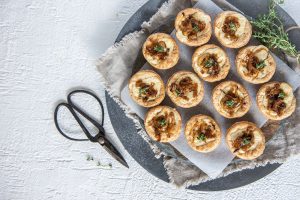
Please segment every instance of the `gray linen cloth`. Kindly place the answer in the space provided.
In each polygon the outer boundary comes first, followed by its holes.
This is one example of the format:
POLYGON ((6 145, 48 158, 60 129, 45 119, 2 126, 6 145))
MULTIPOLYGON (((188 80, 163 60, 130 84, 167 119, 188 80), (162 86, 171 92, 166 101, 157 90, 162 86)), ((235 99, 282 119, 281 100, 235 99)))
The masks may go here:
MULTIPOLYGON (((134 113, 120 99, 122 89, 125 87, 132 73, 135 61, 144 42, 149 35, 158 28, 167 23, 171 16, 175 16, 181 10, 191 6, 191 0, 170 0, 165 3, 149 21, 142 23, 141 30, 127 35, 120 42, 115 44, 111 47, 102 55, 97 64, 98 71, 100 72, 102 83, 110 95, 124 111, 128 117, 134 121, 138 132, 150 146, 157 157, 163 156, 164 162, 164 166, 169 176, 169 181, 178 187, 186 187, 210 180, 208 176, 188 160, 177 152, 169 144, 162 144, 151 140, 144 130, 140 120, 135 113, 134 113)), ((287 120, 282 121, 281 125, 272 138, 267 144, 264 154, 255 160, 249 161, 238 159, 234 159, 218 177, 222 177, 237 171, 266 165, 268 163, 282 163, 288 158, 294 155, 299 155, 300 149, 299 140, 300 142, 300 134, 295 131, 300 128, 298 123, 300 119, 300 110, 298 106, 296 112, 287 120)), ((300 90, 298 89, 295 93, 298 103, 300 98, 300 90)))

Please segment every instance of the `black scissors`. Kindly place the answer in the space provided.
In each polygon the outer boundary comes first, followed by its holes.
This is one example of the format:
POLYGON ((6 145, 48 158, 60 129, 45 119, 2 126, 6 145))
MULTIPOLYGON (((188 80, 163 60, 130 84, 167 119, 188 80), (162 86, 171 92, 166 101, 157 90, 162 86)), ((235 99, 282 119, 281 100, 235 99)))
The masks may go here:
POLYGON ((67 103, 62 103, 58 104, 55 110, 54 115, 54 120, 56 127, 60 133, 62 135, 66 138, 70 140, 77 141, 86 141, 97 142, 113 157, 123 165, 128 168, 130 168, 129 167, 124 158, 105 136, 105 131, 103 127, 104 119, 104 110, 103 105, 101 101, 96 95, 91 92, 84 90, 76 90, 71 92, 70 92, 67 97, 67 103), (61 107, 66 107, 71 113, 87 137, 89 139, 81 139, 73 138, 64 133, 61 129, 58 122, 58 112, 61 107), (82 93, 87 94, 95 98, 99 104, 102 112, 101 124, 100 124, 83 111, 73 103, 72 99, 72 95, 82 93), (76 111, 95 126, 98 130, 98 133, 94 136, 89 132, 80 119, 75 111, 76 111))

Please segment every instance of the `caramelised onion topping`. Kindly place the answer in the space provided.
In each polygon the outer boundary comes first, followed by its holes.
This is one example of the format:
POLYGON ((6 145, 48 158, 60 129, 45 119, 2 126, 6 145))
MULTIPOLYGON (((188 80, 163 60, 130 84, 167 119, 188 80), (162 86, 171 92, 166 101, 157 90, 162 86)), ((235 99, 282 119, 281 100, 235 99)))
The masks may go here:
POLYGON ((155 98, 158 92, 154 87, 154 84, 153 83, 149 84, 151 85, 144 83, 141 79, 136 82, 136 87, 139 88, 139 97, 145 102, 149 101, 150 98, 153 99, 155 98))
POLYGON ((266 96, 268 100, 268 109, 273 111, 277 113, 280 117, 282 115, 286 107, 286 103, 283 101, 286 95, 282 89, 280 88, 280 84, 278 83, 273 87, 268 87, 266 91, 266 96))
POLYGON ((254 127, 250 126, 249 125, 245 131, 243 131, 243 134, 235 139, 233 143, 234 151, 235 152, 239 151, 240 149, 244 151, 246 151, 253 145, 254 141, 254 136, 253 131, 254 133, 254 127))
POLYGON ((234 85, 231 90, 230 90, 227 92, 223 91, 224 95, 224 96, 221 100, 221 105, 224 110, 230 115, 233 115, 236 110, 242 107, 245 103, 243 98, 239 96, 237 92, 238 92, 238 86, 236 85, 234 85))
MULTIPOLYGON (((179 26, 179 27, 183 33, 183 35, 187 36, 189 40, 197 40, 197 37, 198 33, 204 30, 206 26, 205 22, 200 21, 196 19, 195 20, 194 14, 196 13, 189 15, 183 20, 179 26)), ((184 13, 181 14, 185 15, 184 13)))
POLYGON ((202 59, 200 56, 199 61, 202 62, 198 64, 201 66, 205 66, 201 69, 201 73, 206 73, 211 75, 212 76, 216 76, 218 75, 220 71, 220 67, 218 62, 217 61, 217 55, 213 54, 208 54, 202 59))
POLYGON ((161 134, 167 134, 167 137, 171 137, 170 136, 172 132, 176 127, 176 125, 175 116, 173 112, 167 113, 169 112, 164 112, 166 113, 161 113, 157 116, 152 118, 152 119, 149 123, 149 125, 153 127, 155 131, 156 135, 155 136, 158 142, 159 141, 161 140, 161 134))
POLYGON ((225 33, 225 37, 229 38, 233 40, 236 40, 237 39, 236 32, 237 30, 240 26, 238 18, 233 16, 227 16, 225 19, 222 29, 222 31, 225 33))
POLYGON ((208 139, 209 140, 211 141, 213 140, 210 140, 215 138, 215 134, 214 129, 215 131, 215 126, 212 124, 207 123, 203 122, 197 122, 194 126, 192 130, 192 133, 193 137, 197 139, 197 141, 206 143, 208 139))
POLYGON ((255 55, 256 52, 249 51, 246 56, 246 58, 244 62, 244 64, 247 70, 247 74, 245 74, 254 78, 256 78, 258 76, 259 72, 265 68, 267 64, 266 65, 266 60, 267 60, 269 56, 269 51, 267 54, 266 58, 265 58, 261 60, 256 56, 255 55))
POLYGON ((167 47, 165 42, 161 41, 151 41, 151 44, 147 46, 146 45, 146 50, 148 51, 150 55, 160 60, 165 60, 169 53, 170 49, 168 48, 167 47))
POLYGON ((198 84, 193 82, 193 80, 189 77, 185 77, 178 82, 180 83, 172 83, 170 89, 170 91, 176 94, 176 96, 180 97, 186 100, 189 100, 188 94, 191 92, 193 93, 193 97, 195 97, 197 96, 198 88, 198 84))

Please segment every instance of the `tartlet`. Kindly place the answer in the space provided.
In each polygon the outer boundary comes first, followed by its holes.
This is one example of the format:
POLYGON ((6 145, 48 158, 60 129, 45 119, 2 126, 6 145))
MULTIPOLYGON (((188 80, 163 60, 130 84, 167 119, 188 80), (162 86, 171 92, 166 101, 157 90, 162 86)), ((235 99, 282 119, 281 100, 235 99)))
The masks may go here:
POLYGON ((204 115, 196 115, 191 118, 187 123, 185 129, 185 136, 190 147, 196 151, 204 153, 210 152, 217 148, 221 141, 221 136, 222 134, 219 126, 216 122, 215 120, 208 116, 204 115))
POLYGON ((281 120, 288 117, 295 111, 296 107, 296 99, 293 93, 293 88, 288 84, 284 82, 271 82, 263 85, 259 90, 256 97, 257 104, 260 110, 268 119, 277 120, 281 120))
POLYGON ((166 106, 157 106, 155 107, 150 109, 147 113, 144 122, 145 127, 146 131, 153 140, 161 142, 170 142, 175 140, 179 137, 181 129, 181 117, 177 110, 176 109, 166 106))
POLYGON ((215 108, 221 115, 227 118, 237 118, 241 117, 246 114, 249 110, 251 106, 251 101, 248 93, 246 89, 240 84, 236 82, 232 81, 226 81, 219 84, 213 89, 212 96, 212 101, 215 108))
POLYGON ((155 33, 151 35, 150 35, 147 39, 143 45, 143 49, 142 51, 145 58, 149 64, 155 68, 160 69, 167 69, 171 68, 176 65, 179 59, 179 50, 178 46, 175 41, 170 35, 163 33, 155 33))
POLYGON ((254 159, 262 155, 265 148, 265 138, 264 134, 254 123, 245 121, 241 121, 234 124, 227 130, 226 139, 227 144, 231 152, 241 159, 250 160, 254 159))
POLYGON ((188 8, 179 12, 176 18, 175 23, 176 36, 177 38, 180 42, 189 46, 200 46, 206 43, 210 40, 212 33, 211 20, 210 16, 203 11, 199 9, 195 8, 188 8))
POLYGON ((242 14, 232 11, 225 11, 220 13, 219 13, 215 19, 214 24, 214 29, 215 35, 221 44, 229 48, 239 48, 246 45, 249 41, 251 37, 252 33, 252 27, 249 21, 242 14))
POLYGON ((204 94, 204 89, 203 85, 197 75, 189 71, 178 71, 169 78, 167 85, 167 93, 171 100, 178 106, 185 108, 189 108, 195 106, 200 103, 203 98, 204 94))
POLYGON ((165 97, 165 89, 163 81, 159 75, 155 72, 151 70, 140 70, 140 71, 133 75, 129 81, 128 88, 129 86, 129 91, 130 95, 135 102, 140 105, 144 107, 152 107, 157 105, 161 103, 165 97))
POLYGON ((223 49, 213 44, 208 44, 197 48, 192 57, 192 66, 194 70, 198 75, 200 77, 204 80, 208 82, 212 82, 219 81, 223 79, 228 75, 230 68, 230 64, 229 59, 227 55, 223 49))
POLYGON ((235 63, 236 63, 237 70, 240 76, 245 80, 251 83, 256 84, 264 83, 269 81, 273 76, 276 70, 276 63, 268 48, 262 45, 258 45, 260 46, 249 46, 244 48, 239 51, 236 57, 235 63))

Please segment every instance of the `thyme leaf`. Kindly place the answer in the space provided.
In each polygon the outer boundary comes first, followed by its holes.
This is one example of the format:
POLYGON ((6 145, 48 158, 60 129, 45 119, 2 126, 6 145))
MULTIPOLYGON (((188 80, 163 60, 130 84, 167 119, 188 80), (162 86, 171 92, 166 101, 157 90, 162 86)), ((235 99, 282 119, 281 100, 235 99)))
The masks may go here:
POLYGON ((200 133, 197 137, 197 140, 202 141, 206 141, 206 137, 204 133, 200 133))
POLYGON ((86 157, 86 159, 87 161, 94 160, 93 156, 92 156, 88 154, 86 157))
POLYGON ((165 126, 167 123, 165 119, 164 118, 160 120, 159 123, 161 126, 165 126))
POLYGON ((278 98, 284 99, 285 95, 285 93, 281 91, 278 96, 278 98))
POLYGON ((235 103, 233 100, 228 100, 224 103, 226 103, 226 106, 231 107, 233 107, 235 103))
POLYGON ((265 67, 266 65, 264 61, 259 61, 261 62, 256 63, 256 67, 257 69, 261 69, 265 67))
POLYGON ((229 22, 229 27, 231 31, 235 32, 237 29, 237 28, 234 22, 229 22))
POLYGON ((201 31, 200 30, 199 26, 196 24, 192 23, 193 30, 197 32, 201 31))
POLYGON ((181 93, 181 91, 177 89, 175 89, 175 92, 178 97, 181 93))
POLYGON ((245 145, 250 144, 251 140, 251 138, 249 137, 244 137, 242 141, 242 144, 245 145))
POLYGON ((146 93, 149 88, 150 87, 142 87, 140 88, 139 89, 139 95, 146 94, 146 93))
POLYGON ((205 64, 205 67, 209 68, 215 65, 215 62, 213 58, 209 58, 209 59, 205 61, 204 66, 205 64))
POLYGON ((163 46, 159 45, 155 45, 154 48, 154 50, 161 53, 165 51, 163 46))

